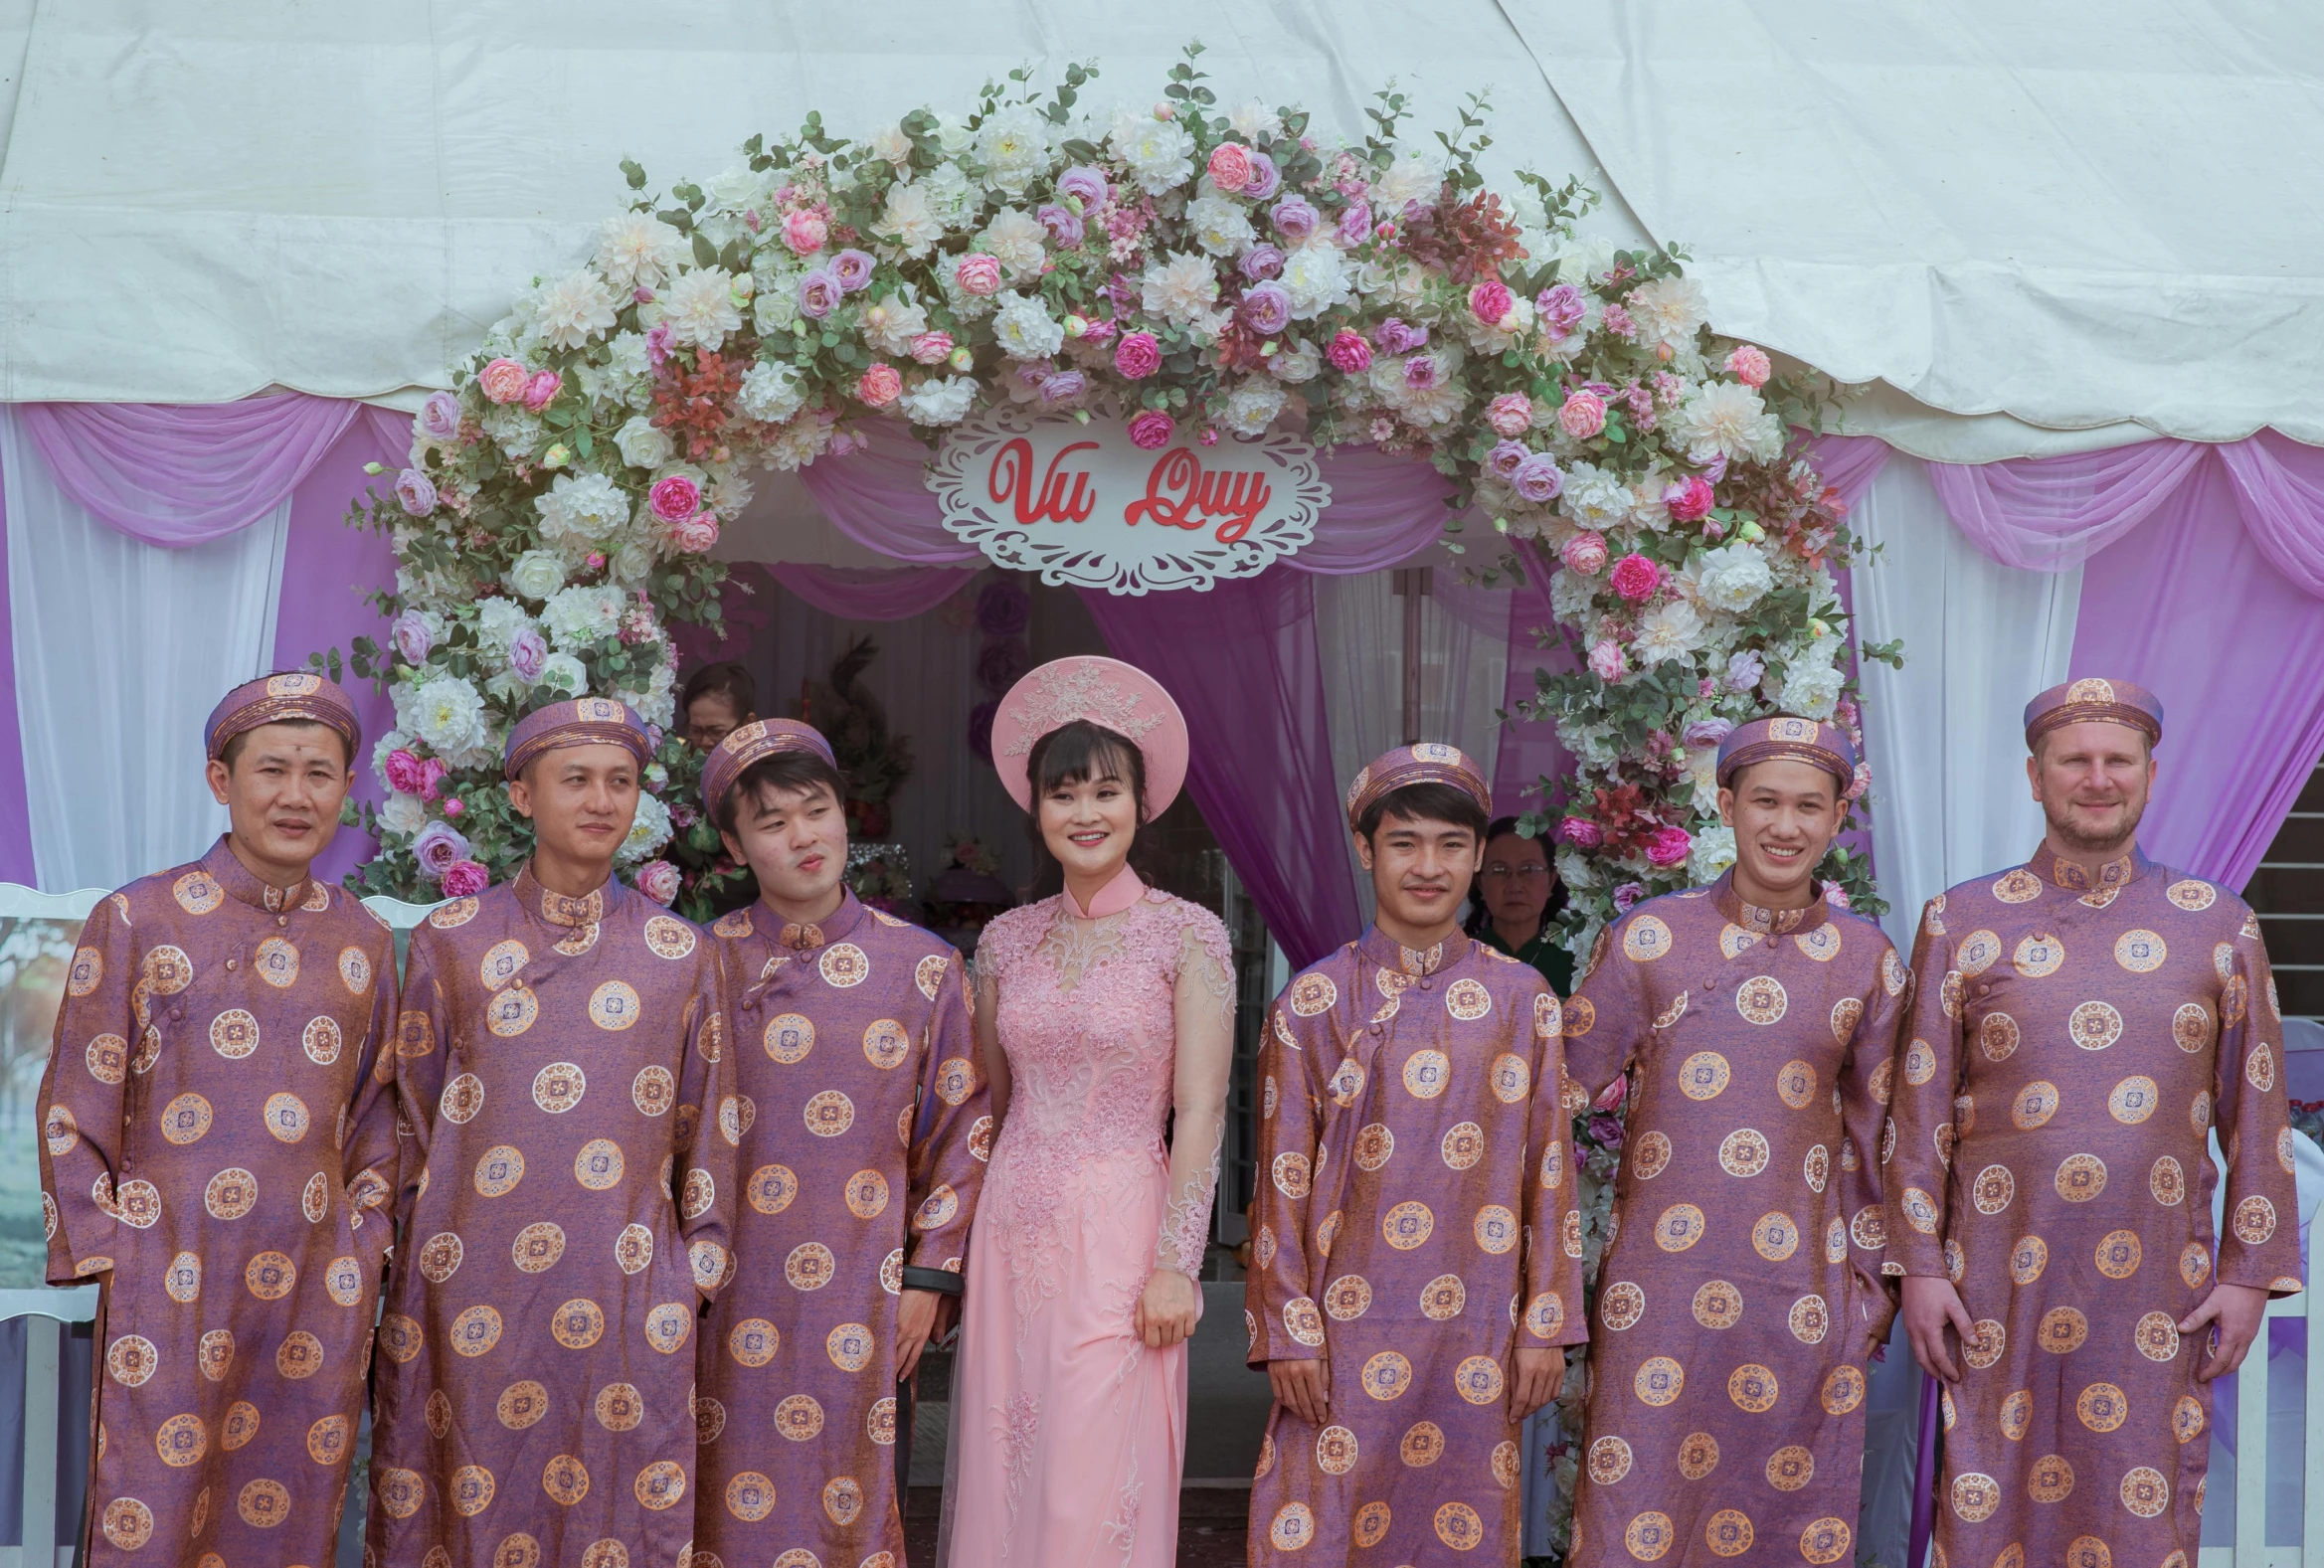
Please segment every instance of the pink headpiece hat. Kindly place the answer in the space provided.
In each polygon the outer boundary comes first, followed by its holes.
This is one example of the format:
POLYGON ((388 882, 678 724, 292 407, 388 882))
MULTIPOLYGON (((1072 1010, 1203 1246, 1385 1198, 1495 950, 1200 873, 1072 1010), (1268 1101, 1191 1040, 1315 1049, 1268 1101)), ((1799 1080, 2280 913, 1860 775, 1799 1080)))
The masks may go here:
POLYGON ((1150 818, 1162 815, 1183 785, 1189 755, 1188 732, 1179 708, 1158 681, 1137 667, 1109 657, 1084 655, 1050 661, 1023 676, 1000 701, 992 728, 991 757, 1004 786, 1020 807, 1031 810, 1030 752, 1042 737, 1074 721, 1086 721, 1127 738, 1143 753, 1147 780, 1146 809, 1150 818))
POLYGON ((1448 784, 1468 794, 1489 817, 1492 813, 1492 792, 1480 770, 1463 751, 1443 743, 1422 743, 1396 748, 1381 755, 1359 773, 1346 793, 1347 818, 1351 830, 1358 830, 1363 813, 1375 802, 1394 790, 1422 783, 1448 784))
POLYGON ((2069 724, 2092 721, 2117 723, 2143 731, 2153 745, 2161 740, 2164 717, 2163 703, 2152 691, 2128 682, 2087 676, 2044 691, 2027 704, 2024 713, 2025 734, 2029 749, 2045 733, 2069 724))
POLYGON ((218 703, 207 720, 205 734, 208 760, 221 760, 227 745, 236 737, 266 725, 292 719, 325 724, 345 739, 351 757, 360 747, 360 724, 351 701, 340 685, 313 671, 276 672, 237 686, 218 703))
POLYGON ((504 776, 515 780, 530 762, 547 751, 585 745, 610 744, 627 748, 642 768, 652 760, 653 747, 648 730, 641 718, 624 702, 608 697, 588 696, 551 703, 529 714, 512 729, 504 748, 504 776))
POLYGON ((704 765, 701 793, 705 808, 715 820, 722 798, 746 771, 765 758, 788 753, 808 754, 835 768, 835 756, 825 736, 804 722, 785 719, 752 720, 724 736, 704 765))

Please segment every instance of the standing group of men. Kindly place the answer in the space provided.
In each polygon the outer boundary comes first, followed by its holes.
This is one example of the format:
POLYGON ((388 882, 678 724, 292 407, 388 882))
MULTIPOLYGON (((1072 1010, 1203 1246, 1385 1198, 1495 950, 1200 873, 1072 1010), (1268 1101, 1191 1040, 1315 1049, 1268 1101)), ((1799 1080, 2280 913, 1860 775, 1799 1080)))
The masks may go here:
MULTIPOLYGON (((1858 776, 1844 732, 1783 715, 1737 728, 1720 746, 1720 799, 1739 857, 1719 883, 1640 904, 1602 935, 1572 998, 1455 924, 1487 845, 1490 789, 1455 748, 1401 747, 1358 776, 1347 818, 1379 910, 1364 937, 1300 973, 1273 1006, 1263 1050, 1249 1350, 1277 1396, 1252 1500, 1253 1563, 1515 1561, 1523 1418, 1559 1388, 1567 1345, 1592 1342, 1572 1563, 1851 1562, 1868 1361, 1901 1304, 1916 1356, 1945 1386, 1938 1562, 1965 1568, 2189 1568, 2199 1538, 2211 1380, 2241 1361, 2269 1295, 2301 1288, 2279 1021, 2256 922, 2231 892, 2148 863, 2134 846, 2163 713, 2136 687, 2084 679, 2029 705, 2030 776, 2050 828, 2032 861, 1933 899, 1909 963, 1815 880, 1858 776), (1572 1117, 1622 1105, 1626 1138, 1600 1279, 1587 1302, 1572 1117), (2212 1130, 2225 1147, 2225 1229, 2214 1234, 2212 1130)), ((367 1388, 375 1411, 368 1559, 374 1568, 900 1568, 896 1457, 905 1379, 950 1316, 994 1129, 958 953, 848 894, 842 784, 821 736, 787 720, 740 724, 706 764, 703 799, 761 898, 703 932, 614 878, 651 747, 622 703, 588 697, 538 710, 509 737, 506 786, 535 843, 514 881, 431 912, 399 983, 392 935, 308 868, 335 825, 361 737, 344 693, 303 672, 238 687, 210 718, 208 776, 234 826, 201 861, 138 881, 97 906, 76 956, 42 1099, 51 1282, 103 1281, 89 1551, 107 1565, 330 1562, 367 1388)))

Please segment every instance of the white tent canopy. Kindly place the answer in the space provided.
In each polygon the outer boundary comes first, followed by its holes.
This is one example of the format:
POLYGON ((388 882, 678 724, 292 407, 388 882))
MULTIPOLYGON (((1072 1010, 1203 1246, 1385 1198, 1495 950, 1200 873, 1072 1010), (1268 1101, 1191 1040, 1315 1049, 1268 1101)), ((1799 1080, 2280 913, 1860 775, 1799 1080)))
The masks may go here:
POLYGON ((716 174, 750 133, 789 130, 811 107, 839 134, 862 132, 917 105, 964 110, 983 82, 1030 64, 1045 83, 1072 59, 1102 63, 1085 102, 1146 101, 1191 37, 1222 98, 1305 102, 1324 135, 1360 134, 1370 91, 1394 77, 1413 102, 1415 134, 1448 124, 1468 89, 1494 92, 1492 169, 1583 174, 1608 195, 1590 225, 1627 244, 1646 234, 1687 245, 1709 288, 1716 325, 1870 386, 1851 422, 1930 457, 1981 459, 2173 435, 2219 440, 2265 426, 2324 441, 2324 233, 2314 168, 2324 141, 2324 17, 2306 8, 2183 0, 2047 8, 1990 0, 1874 7, 1840 0, 1280 0, 1261 7, 1192 0, 1148 11, 1088 0, 889 0, 876 4, 483 4, 0 0, 0 400, 220 401, 274 387, 392 401, 440 384, 522 283, 582 256, 599 221, 625 201, 618 160, 640 159, 657 185, 716 174))

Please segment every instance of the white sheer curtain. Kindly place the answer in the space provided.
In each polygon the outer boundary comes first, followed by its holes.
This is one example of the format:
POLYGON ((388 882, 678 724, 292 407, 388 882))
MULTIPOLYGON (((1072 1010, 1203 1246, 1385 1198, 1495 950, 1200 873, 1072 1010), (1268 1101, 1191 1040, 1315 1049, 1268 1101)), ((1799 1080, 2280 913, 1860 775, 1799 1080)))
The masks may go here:
POLYGON ((201 854, 226 824, 226 812, 212 798, 202 776, 204 720, 227 688, 265 672, 272 648, 289 514, 288 499, 251 527, 206 545, 177 551, 142 544, 99 522, 60 490, 35 445, 23 436, 12 412, 0 408, 0 471, 5 484, 11 633, 27 780, 28 815, 39 883, 48 892, 110 887, 201 854))
POLYGON ((1874 852, 1881 890, 1892 908, 1883 925, 1900 949, 1909 949, 1923 902, 1953 883, 2013 864, 2032 852, 2044 828, 2024 776, 2023 706, 2037 692, 2065 679, 2077 619, 2081 570, 2053 574, 2009 568, 1987 559, 1953 526, 1919 459, 1893 453, 1852 513, 1852 525, 1880 552, 1851 574, 1859 636, 1865 643, 1903 639, 1904 669, 1869 662, 1864 670, 1867 747, 1874 772, 1874 852))

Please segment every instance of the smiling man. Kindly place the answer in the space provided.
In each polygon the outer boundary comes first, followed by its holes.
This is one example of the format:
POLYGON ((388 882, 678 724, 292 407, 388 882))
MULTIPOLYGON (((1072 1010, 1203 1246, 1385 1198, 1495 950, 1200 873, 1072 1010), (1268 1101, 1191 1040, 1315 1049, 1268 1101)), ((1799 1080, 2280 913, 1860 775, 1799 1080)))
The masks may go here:
POLYGON ((692 1532, 694 1331, 699 1305, 726 1277, 740 1104, 727 1087, 726 1026, 711 943, 613 877, 615 855, 630 830, 651 746, 645 726, 623 702, 589 696, 540 708, 513 728, 503 757, 511 804, 533 824, 535 852, 514 881, 439 907, 414 935, 398 1032, 396 1084, 409 1139, 398 1206, 405 1239, 382 1322, 367 1561, 388 1568, 493 1564, 495 1568, 628 1568, 687 1561, 692 1532))
POLYGON ((743 1203, 737 1206, 734 1279, 705 1323, 698 1356, 698 1414, 703 1480, 696 1507, 696 1563, 902 1563, 901 1463, 909 1433, 909 1381, 938 1321, 940 1303, 961 1294, 963 1261, 992 1139, 987 1081, 973 1029, 959 954, 931 934, 862 905, 843 881, 848 855, 842 781, 825 737, 802 722, 746 722, 719 742, 704 768, 703 801, 732 855, 756 872, 760 901, 717 922, 715 949, 735 1010, 743 1203))
POLYGON ((2301 1261, 2279 1013, 2258 924, 2229 890, 2150 862, 2135 844, 2164 725, 2160 701, 2129 682, 2084 678, 2040 694, 2025 710, 2029 780, 2049 825, 2029 863, 1951 888, 1925 907, 1912 963, 1915 980, 1883 1156, 1893 1264, 1903 1275, 1904 1322, 1922 1369, 1943 1380, 1944 1445, 1935 1540, 1951 1563, 2189 1568, 2199 1553, 2212 1380, 2235 1370, 2260 1329, 2267 1297, 2300 1290, 2301 1261), (2225 1235, 2214 1234, 2211 1135, 2226 1152, 2225 1235))
POLYGON ((50 1283, 104 1285, 87 1562, 326 1561, 336 1536, 360 1408, 397 1156, 394 1104, 373 1064, 392 1049, 396 986, 392 936, 349 895, 311 880, 308 866, 332 839, 360 737, 354 709, 339 686, 310 672, 270 674, 230 692, 207 722, 208 780, 232 826, 204 858, 135 882, 98 904, 81 935, 41 1095, 50 1283))
POLYGON ((1709 1565, 1757 1551, 1749 1560, 1854 1563, 1869 1355, 1891 1325, 1895 1307, 1881 1274, 1883 1218, 1875 1157, 1906 970, 1877 925, 1831 904, 1815 873, 1846 816, 1858 759, 1847 733, 1829 724, 1782 714, 1736 727, 1721 742, 1717 764, 1719 813, 1735 834, 1736 863, 1713 884, 1644 902, 1600 936, 1583 983, 1565 1009, 1568 1070, 1593 1098, 1619 1083, 1629 1101, 1612 1235, 1601 1268, 1571 1564, 1709 1565))
POLYGON ((1480 861, 1491 793, 1472 762, 1452 746, 1421 744, 1387 753, 1359 775, 1348 795, 1348 824, 1375 891, 1377 918, 1363 937, 1303 971, 1276 1001, 1263 1053, 1254 1263, 1245 1291, 1251 1364, 1267 1370, 1275 1398, 1251 1503, 1249 1549, 1253 1565, 1463 1560, 1515 1565, 1520 1548, 1520 1422, 1557 1390, 1565 1345, 1583 1338, 1580 1223, 1564 1151, 1572 1101, 1563 1071, 1558 1001, 1535 971, 1459 933, 1456 920, 1480 861))

